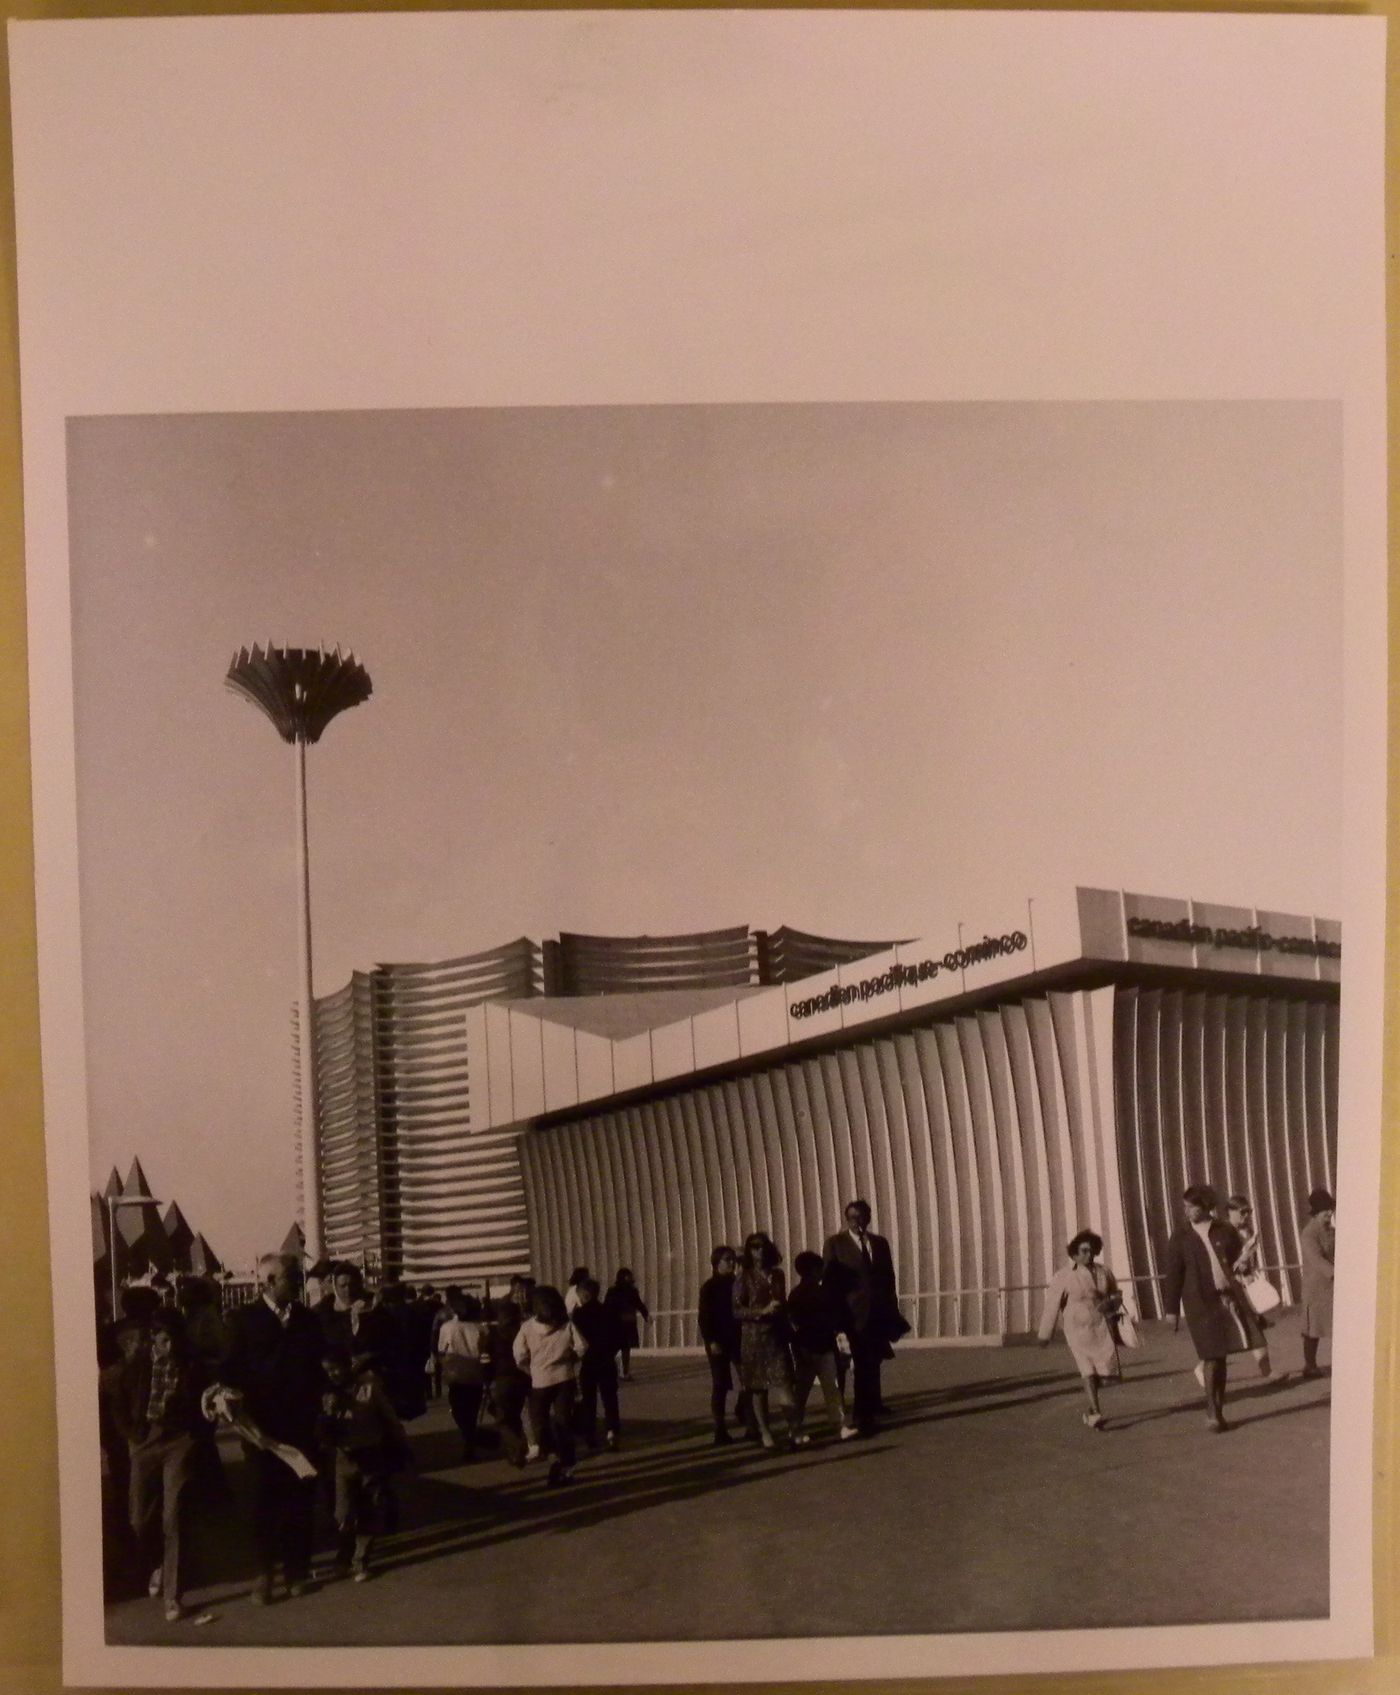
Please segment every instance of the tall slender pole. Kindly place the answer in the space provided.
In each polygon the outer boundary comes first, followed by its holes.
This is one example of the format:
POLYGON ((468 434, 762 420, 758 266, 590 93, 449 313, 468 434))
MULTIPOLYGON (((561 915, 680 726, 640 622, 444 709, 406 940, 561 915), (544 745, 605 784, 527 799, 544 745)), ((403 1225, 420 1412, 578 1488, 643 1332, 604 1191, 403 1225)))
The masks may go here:
POLYGON ((114 1196, 108 1195, 106 1200, 108 1223, 108 1249, 110 1270, 112 1323, 116 1324, 119 1318, 119 1284, 115 1241, 116 1233, 114 1196))
POLYGON ((301 1146, 305 1255, 308 1265, 315 1265, 323 1256, 320 1180, 318 1095, 312 983, 312 960, 305 740, 300 734, 294 740, 296 796, 297 890, 300 949, 300 992, 298 1038, 301 1091, 301 1146))
POLYGON ((227 686, 253 704, 272 722, 282 740, 294 746, 299 962, 297 1053, 301 1087, 300 1116, 304 1261, 314 1266, 324 1255, 320 1175, 318 1091, 313 993, 306 779, 306 746, 319 740, 328 724, 340 713, 368 699, 373 691, 369 674, 353 654, 295 647, 274 647, 270 642, 265 649, 256 644, 235 652, 225 679, 227 686))

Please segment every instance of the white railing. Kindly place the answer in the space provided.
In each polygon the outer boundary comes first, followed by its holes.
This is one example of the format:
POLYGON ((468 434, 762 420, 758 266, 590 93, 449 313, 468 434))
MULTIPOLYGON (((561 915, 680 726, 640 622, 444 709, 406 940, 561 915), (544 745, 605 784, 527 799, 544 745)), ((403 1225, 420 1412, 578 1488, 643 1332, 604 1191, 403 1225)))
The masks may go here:
MULTIPOLYGON (((913 1326, 914 1338, 919 1339, 919 1316, 924 1303, 954 1302, 955 1325, 948 1331, 939 1326, 934 1336, 952 1338, 1015 1334, 1016 1329, 1008 1324, 1012 1299, 1018 1296, 1024 1297, 1028 1321, 1024 1328, 1028 1331, 1035 1328, 1035 1321, 1030 1320, 1031 1299, 1048 1288, 1047 1280, 1019 1285, 998 1285, 937 1291, 919 1291, 898 1296, 898 1305, 913 1326), (966 1330, 962 1324, 963 1301, 983 1302, 988 1296, 996 1299, 997 1324, 993 1331, 966 1330)), ((679 1321, 674 1327, 684 1334, 699 1332, 696 1308, 688 1307, 679 1309, 652 1309, 650 1330, 653 1336, 661 1334, 662 1320, 679 1321)), ((1133 1287, 1146 1284, 1162 1284, 1165 1280, 1164 1275, 1149 1273, 1117 1278, 1118 1285, 1133 1287)), ((1300 1272, 1297 1262, 1283 1262, 1276 1265, 1262 1265, 1259 1269, 1266 1275, 1300 1272)), ((688 1344, 652 1342, 652 1347, 674 1347, 688 1344)), ((668 1323, 664 1328, 670 1332, 674 1326, 668 1323)), ((647 1347, 645 1330, 642 1347, 647 1347)))

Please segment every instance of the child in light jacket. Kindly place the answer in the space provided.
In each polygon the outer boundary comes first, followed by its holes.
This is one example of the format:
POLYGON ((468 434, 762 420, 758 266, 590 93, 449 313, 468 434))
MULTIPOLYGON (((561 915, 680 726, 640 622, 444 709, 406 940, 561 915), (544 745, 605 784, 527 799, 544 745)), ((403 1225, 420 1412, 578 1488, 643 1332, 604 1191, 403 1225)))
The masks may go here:
POLYGON ((552 1487, 572 1482, 576 1457, 572 1427, 578 1366, 586 1350, 586 1342, 570 1321, 560 1291, 550 1286, 540 1286, 534 1292, 533 1315, 522 1324, 512 1347, 515 1360, 531 1379, 530 1406, 534 1428, 542 1437, 546 1431, 555 1455, 547 1480, 552 1487))

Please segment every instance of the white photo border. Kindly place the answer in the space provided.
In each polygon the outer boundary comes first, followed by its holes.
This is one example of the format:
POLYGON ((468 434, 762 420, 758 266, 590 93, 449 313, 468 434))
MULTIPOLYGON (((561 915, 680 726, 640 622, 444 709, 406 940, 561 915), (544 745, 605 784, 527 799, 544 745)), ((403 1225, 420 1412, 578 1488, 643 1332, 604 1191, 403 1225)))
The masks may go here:
POLYGON ((1371 1653, 1371 1469, 1384 933, 1386 734, 1384 275, 1382 172, 1384 23, 1367 18, 961 13, 621 12, 199 18, 12 24, 37 903, 62 1490, 64 1675, 77 1684, 260 1686, 782 1681, 1356 1657, 1371 1653), (1330 398, 1344 403, 1346 569, 1343 1201, 1350 1228, 1338 1307, 1333 1445, 1331 1618, 1302 1623, 763 1643, 351 1650, 117 1649, 103 1641, 88 1251, 89 1233, 64 466, 65 418, 93 414, 718 400, 1181 399, 1330 398), (649 143, 635 178, 549 174, 540 161, 599 161, 624 131, 649 143), (805 92, 803 147, 774 114, 777 87, 805 92), (298 160, 278 159, 277 113, 295 95, 298 160), (493 226, 502 158, 512 158, 515 221, 493 226), (858 246, 831 246, 852 203, 866 211, 858 246), (250 176, 283 187, 250 205, 239 186, 250 176), (177 125, 184 170, 157 169, 177 125), (668 215, 685 171, 687 219, 668 215), (530 156, 510 143, 526 133, 549 142, 530 156), (760 178, 738 169, 758 149, 768 164, 760 178))

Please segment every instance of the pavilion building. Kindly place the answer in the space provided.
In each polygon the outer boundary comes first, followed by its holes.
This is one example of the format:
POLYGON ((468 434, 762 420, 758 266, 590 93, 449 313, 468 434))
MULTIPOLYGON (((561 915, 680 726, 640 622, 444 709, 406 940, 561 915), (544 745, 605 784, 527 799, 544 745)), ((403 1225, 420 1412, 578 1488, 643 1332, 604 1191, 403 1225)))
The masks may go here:
POLYGON ((654 1008, 663 1022, 675 995, 709 995, 722 1003, 755 987, 782 983, 882 949, 888 943, 841 941, 787 929, 765 932, 740 927, 687 936, 610 938, 567 933, 541 943, 522 938, 494 950, 432 964, 391 964, 356 973, 340 991, 316 1001, 322 1218, 328 1256, 355 1262, 377 1278, 493 1286, 536 1262, 516 1123, 493 1120, 486 1111, 468 1038, 484 1007, 631 1001, 654 1008))
POLYGON ((1327 919, 1084 887, 1010 906, 980 926, 943 921, 924 940, 865 950, 787 980, 650 986, 485 999, 463 1009, 460 1072, 472 1082, 456 1144, 506 1136, 517 1150, 522 1180, 511 1214, 536 1277, 557 1283, 578 1262, 605 1276, 629 1264, 655 1313, 654 1344, 693 1345, 695 1296, 715 1244, 764 1228, 790 1258, 839 1228, 845 1201, 863 1194, 893 1246, 903 1307, 918 1339, 957 1341, 1017 1334, 1034 1327, 1041 1291, 1079 1228, 1094 1228, 1141 1314, 1158 1314, 1161 1258, 1189 1181, 1253 1198, 1266 1262, 1295 1299, 1300 1215, 1312 1187, 1335 1185, 1341 926, 1327 919))

